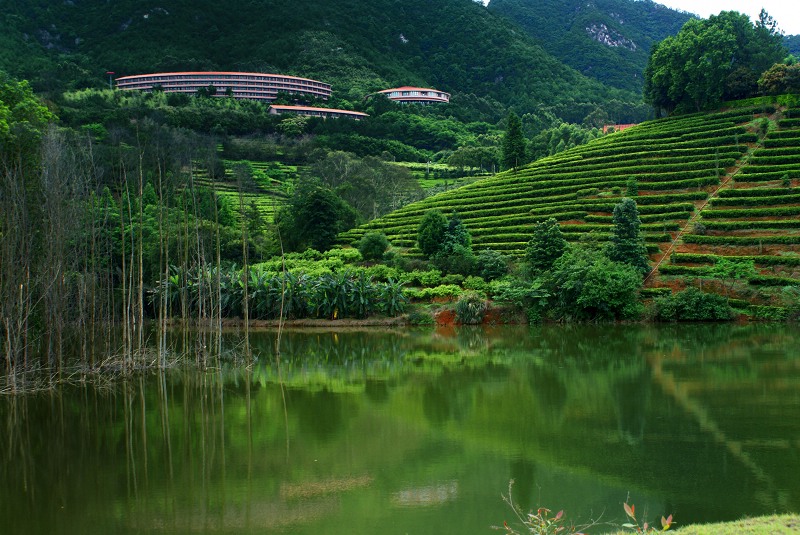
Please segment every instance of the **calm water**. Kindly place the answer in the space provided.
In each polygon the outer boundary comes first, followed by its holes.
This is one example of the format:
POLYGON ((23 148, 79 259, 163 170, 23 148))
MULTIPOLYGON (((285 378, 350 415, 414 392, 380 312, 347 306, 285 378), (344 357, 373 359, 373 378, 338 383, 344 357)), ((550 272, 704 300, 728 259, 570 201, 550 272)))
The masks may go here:
MULTIPOLYGON (((501 498, 514 478, 513 497, 526 508, 547 506, 580 523, 599 516, 606 522, 620 522, 626 497, 651 518, 673 512, 679 525, 800 509, 800 331, 792 326, 608 326, 395 331, 285 333, 280 371, 273 356, 274 332, 252 336, 258 360, 250 370, 226 364, 205 372, 174 370, 106 388, 68 388, 52 393, 0 398, 0 533, 181 533, 420 534, 437 533, 486 534, 513 515, 501 498)), ((231 352, 241 343, 234 336, 224 341, 231 352)))

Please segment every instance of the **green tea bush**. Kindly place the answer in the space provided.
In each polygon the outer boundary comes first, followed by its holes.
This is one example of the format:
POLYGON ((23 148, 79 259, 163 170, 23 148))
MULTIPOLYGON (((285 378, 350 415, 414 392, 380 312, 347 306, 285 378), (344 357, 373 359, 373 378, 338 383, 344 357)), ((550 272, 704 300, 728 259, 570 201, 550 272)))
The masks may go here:
POLYGON ((413 284, 426 287, 432 287, 441 284, 442 276, 442 272, 436 269, 424 271, 415 269, 410 272, 404 273, 400 276, 400 280, 409 284, 413 284))
POLYGON ((654 320, 672 322, 679 321, 730 321, 733 317, 733 311, 726 297, 716 294, 702 292, 696 288, 691 287, 672 295, 659 297, 654 300, 654 320))
POLYGON ((390 246, 390 243, 386 235, 381 232, 376 232, 368 232, 360 239, 358 246, 358 250, 365 261, 380 261, 390 246))
POLYGON ((462 285, 465 290, 471 290, 480 292, 487 293, 489 289, 489 284, 484 278, 477 276, 468 276, 463 281, 462 285))
POLYGON ((476 257, 476 272, 481 278, 487 281, 491 281, 505 276, 509 270, 509 260, 507 256, 496 250, 487 248, 479 251, 476 257))
POLYGON ((339 249, 332 249, 327 251, 322 254, 322 259, 337 259, 346 264, 350 264, 360 262, 362 259, 362 254, 358 249, 350 248, 341 248, 339 249))
POLYGON ((800 236, 784 235, 762 236, 753 237, 745 236, 705 236, 688 234, 683 236, 684 243, 691 243, 711 245, 730 245, 734 246, 753 245, 776 244, 784 244, 791 245, 800 244, 800 236))
POLYGON ((461 287, 456 285, 440 285, 432 288, 415 289, 411 288, 405 290, 406 295, 411 299, 422 300, 437 298, 454 298, 459 296, 463 291, 461 287))

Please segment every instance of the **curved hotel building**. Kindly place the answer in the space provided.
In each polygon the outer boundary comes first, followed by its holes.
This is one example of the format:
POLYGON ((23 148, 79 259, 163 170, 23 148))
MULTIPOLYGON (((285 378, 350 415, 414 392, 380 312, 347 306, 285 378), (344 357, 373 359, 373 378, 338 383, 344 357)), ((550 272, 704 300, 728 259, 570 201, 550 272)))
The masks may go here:
POLYGON ((139 90, 150 92, 155 88, 159 88, 165 92, 173 92, 195 94, 198 90, 212 86, 216 89, 216 96, 225 96, 230 92, 235 99, 247 99, 267 101, 275 101, 279 92, 298 94, 316 98, 328 99, 331 95, 331 85, 320 81, 292 76, 274 74, 239 72, 172 72, 126 76, 115 79, 117 88, 124 90, 139 90))
POLYGON ((403 103, 420 103, 424 104, 439 103, 448 103, 450 98, 450 94, 436 89, 404 86, 402 87, 387 89, 377 92, 385 95, 392 101, 403 103))

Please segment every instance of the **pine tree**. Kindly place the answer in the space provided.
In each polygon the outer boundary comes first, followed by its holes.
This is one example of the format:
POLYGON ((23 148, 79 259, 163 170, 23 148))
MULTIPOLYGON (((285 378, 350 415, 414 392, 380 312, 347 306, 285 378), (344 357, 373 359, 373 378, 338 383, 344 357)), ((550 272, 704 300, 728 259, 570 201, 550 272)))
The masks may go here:
POLYGON ((526 141, 523 133, 521 121, 517 115, 512 112, 508 114, 507 123, 507 129, 502 141, 502 164, 505 169, 513 169, 515 170, 526 162, 526 141))
POLYGON ((629 198, 623 198, 620 203, 615 206, 613 214, 614 229, 608 256, 611 260, 631 265, 645 275, 650 269, 646 246, 640 230, 641 223, 637 206, 635 201, 629 198))

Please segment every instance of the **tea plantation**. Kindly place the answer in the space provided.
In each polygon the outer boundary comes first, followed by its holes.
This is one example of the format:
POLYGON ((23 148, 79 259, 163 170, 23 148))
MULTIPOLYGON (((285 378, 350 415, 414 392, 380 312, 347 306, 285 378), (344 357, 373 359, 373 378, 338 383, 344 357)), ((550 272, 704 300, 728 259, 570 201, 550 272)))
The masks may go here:
POLYGON ((340 236, 341 244, 353 244, 368 231, 383 231, 395 247, 407 248, 410 254, 419 254, 415 241, 420 218, 428 211, 436 208, 449 215, 455 211, 470 231, 475 251, 487 248, 518 256, 522 254, 536 222, 555 217, 568 240, 607 241, 611 235, 613 207, 624 197, 633 197, 637 203, 653 269, 645 282, 649 288, 679 289, 689 285, 707 284, 707 289, 754 303, 770 304, 775 288, 800 284, 800 219, 800 189, 796 189, 800 175, 800 108, 783 106, 764 100, 744 103, 715 112, 692 114, 652 121, 531 164, 516 171, 510 171, 413 203, 340 236), (721 257, 741 267, 753 261, 754 271, 738 269, 728 275, 709 272, 721 257), (729 278, 738 282, 734 293, 729 278))

